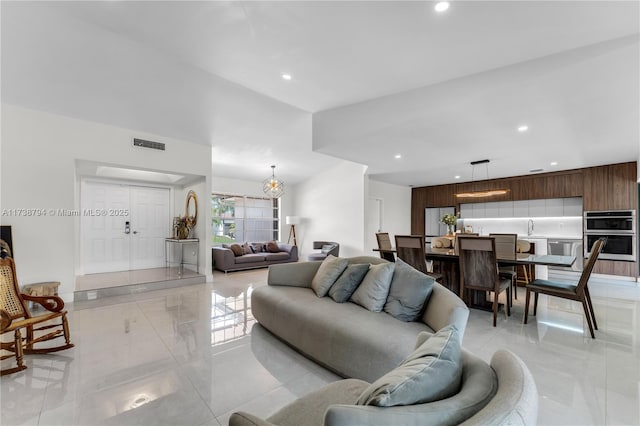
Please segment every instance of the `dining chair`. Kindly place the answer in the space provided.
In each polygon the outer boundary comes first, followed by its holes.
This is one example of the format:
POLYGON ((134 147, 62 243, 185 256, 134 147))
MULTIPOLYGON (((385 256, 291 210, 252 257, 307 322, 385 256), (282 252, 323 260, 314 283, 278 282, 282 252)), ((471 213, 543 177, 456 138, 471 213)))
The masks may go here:
POLYGON ((376 233, 376 237, 379 249, 380 257, 391 262, 395 262, 395 257, 392 251, 392 247, 389 235, 388 233, 376 233))
POLYGON ((455 238, 453 243, 454 247, 454 253, 459 256, 459 248, 458 241, 459 237, 475 237, 479 236, 479 233, 467 233, 461 234, 463 233, 457 233, 456 235, 455 233, 455 238))
POLYGON ((465 300, 469 300, 469 296, 464 293, 469 290, 476 290, 486 292, 493 292, 493 303, 492 307, 493 315, 493 326, 496 327, 499 293, 506 291, 506 301, 505 306, 507 316, 510 316, 510 308, 509 301, 511 289, 511 280, 500 276, 498 269, 496 253, 495 238, 491 237, 473 237, 462 236, 458 237, 459 255, 461 299, 465 300))
POLYGON ((541 279, 537 279, 529 283, 526 287, 526 296, 524 318, 524 324, 527 324, 530 298, 531 292, 535 293, 533 315, 537 315, 538 295, 543 294, 581 302, 590 332, 592 338, 595 339, 594 329, 598 329, 595 315, 588 287, 588 282, 594 266, 599 255, 607 241, 604 237, 597 240, 592 247, 590 256, 584 268, 577 284, 572 284, 564 282, 555 282, 541 279))
POLYGON ((1 342, 0 349, 13 354, 1 355, 0 360, 15 357, 17 366, 0 371, 1 375, 17 372, 27 368, 23 361, 23 354, 39 354, 53 352, 70 348, 74 346, 70 341, 69 328, 63 300, 56 296, 33 296, 21 294, 16 276, 15 264, 12 258, 0 259, 0 334, 13 332, 13 339, 1 342), (53 347, 35 348, 34 345, 57 338, 64 337, 65 344, 53 347), (49 312, 35 316, 28 310, 27 301, 38 303, 49 312), (60 319, 60 323, 52 323, 55 319, 60 319), (21 336, 23 328, 26 332, 26 336, 21 336), (47 330, 46 334, 40 333, 47 330))
POLYGON ((416 235, 395 235, 396 253, 399 259, 403 260, 403 261, 419 271, 434 278, 437 281, 442 279, 442 274, 432 272, 428 270, 425 249, 425 240, 424 236, 416 235))
MULTIPOLYGON (((490 233, 489 236, 495 238, 496 254, 498 259, 516 259, 517 253, 517 234, 499 233, 490 233)), ((502 277, 510 279, 512 283, 511 293, 509 302, 512 307, 514 297, 517 301, 517 274, 515 266, 499 266, 499 272, 502 277)))
MULTIPOLYGON (((522 280, 516 276, 516 284, 521 283, 526 285, 533 279, 532 265, 521 265, 522 271, 522 280)), ((517 253, 529 253, 531 250, 531 243, 526 240, 517 240, 517 253)))

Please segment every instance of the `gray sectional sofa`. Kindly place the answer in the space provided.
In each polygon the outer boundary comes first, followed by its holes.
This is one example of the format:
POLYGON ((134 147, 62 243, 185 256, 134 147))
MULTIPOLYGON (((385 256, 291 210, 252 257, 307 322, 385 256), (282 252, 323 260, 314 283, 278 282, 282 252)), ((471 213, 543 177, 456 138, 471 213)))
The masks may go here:
MULTIPOLYGON (((298 262, 298 246, 282 243, 277 243, 278 247, 280 251, 275 253, 271 252, 257 251, 256 253, 244 254, 240 256, 236 256, 230 248, 224 247, 212 247, 212 262, 213 268, 225 272, 250 269, 267 267, 274 264, 298 262)), ((258 247, 262 246, 266 243, 251 243, 251 245, 258 247)))
MULTIPOLYGON (((439 330, 453 328, 457 330, 454 339, 460 347, 469 313, 464 303, 452 292, 436 283, 419 320, 412 322, 403 322, 384 312, 372 312, 354 303, 336 303, 331 297, 318 297, 310 286, 322 262, 306 262, 288 265, 270 266, 267 286, 256 288, 252 294, 252 311, 261 326, 309 358, 348 379, 333 383, 294 402, 266 420, 241 412, 232 414, 229 425, 299 425, 302 420, 309 425, 378 425, 459 424, 466 421, 470 424, 535 424, 537 416, 537 392, 532 377, 520 359, 508 351, 495 352, 491 365, 465 350, 460 348, 461 384, 457 393, 444 399, 412 405, 384 407, 356 404, 358 397, 369 384, 384 376, 392 375, 407 356, 439 330)), ((375 265, 387 261, 369 256, 349 259, 349 264, 369 263, 375 265)))

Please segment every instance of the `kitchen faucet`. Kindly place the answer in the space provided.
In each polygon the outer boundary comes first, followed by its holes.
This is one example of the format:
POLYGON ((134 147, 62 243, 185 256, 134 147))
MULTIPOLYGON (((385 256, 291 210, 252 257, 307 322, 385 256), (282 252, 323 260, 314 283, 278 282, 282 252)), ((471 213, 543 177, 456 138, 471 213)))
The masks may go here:
POLYGON ((528 228, 527 235, 530 236, 533 234, 534 228, 534 223, 532 219, 529 219, 528 222, 528 228))

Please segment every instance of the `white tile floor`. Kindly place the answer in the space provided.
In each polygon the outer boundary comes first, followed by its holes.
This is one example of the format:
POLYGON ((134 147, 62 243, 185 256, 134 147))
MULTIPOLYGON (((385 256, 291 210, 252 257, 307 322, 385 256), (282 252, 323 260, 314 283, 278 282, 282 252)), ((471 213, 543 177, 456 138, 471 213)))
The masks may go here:
MULTIPOLYGON (((45 355, 31 355, 26 358, 28 367, 24 372, 2 377, 0 391, 2 425, 156 425, 226 425, 230 414, 241 409, 260 415, 268 415, 292 400, 338 378, 297 353, 257 327, 251 331, 254 323, 250 310, 250 294, 253 288, 266 284, 266 269, 214 275, 214 283, 197 285, 68 305, 72 337, 76 347, 66 351, 45 355)), ((534 375, 540 396, 539 425, 623 425, 640 424, 640 292, 637 287, 598 282, 591 285, 600 330, 595 341, 583 334, 583 317, 578 305, 541 296, 538 317, 531 317, 528 325, 522 325, 524 293, 520 297, 510 318, 500 317, 497 328, 491 327, 491 313, 472 310, 463 345, 487 360, 497 348, 508 348, 524 359, 534 375)))

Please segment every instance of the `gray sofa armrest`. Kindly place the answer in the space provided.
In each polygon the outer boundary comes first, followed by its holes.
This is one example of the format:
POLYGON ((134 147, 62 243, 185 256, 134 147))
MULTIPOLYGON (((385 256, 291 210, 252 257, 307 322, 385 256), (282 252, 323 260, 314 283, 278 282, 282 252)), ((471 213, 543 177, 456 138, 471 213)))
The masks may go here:
POLYGON ((299 287, 311 287, 311 282, 322 262, 301 262, 299 263, 277 264, 269 266, 268 277, 267 279, 268 285, 290 286, 299 287))
MULTIPOLYGON (((463 372, 461 392, 448 398, 428 403, 404 406, 382 407, 336 404, 329 406, 325 414, 324 426, 371 425, 418 426, 427 425, 453 425, 467 420, 488 404, 495 395, 498 384, 494 372, 485 361, 463 349, 462 354, 463 372)), ((490 421, 486 422, 479 421, 471 424, 479 425, 494 424, 490 421)))
POLYGON ((498 376, 498 391, 489 404, 462 424, 467 426, 480 424, 503 425, 535 425, 537 421, 538 409, 538 394, 534 379, 526 366, 520 358, 508 350, 499 350, 494 353, 491 360, 491 366, 498 376))
POLYGON ((265 420, 258 417, 245 412, 240 411, 233 413, 229 419, 229 426, 277 426, 265 420))
POLYGON ((226 270, 232 268, 235 264, 235 256, 232 250, 228 248, 218 247, 212 247, 213 263, 214 266, 219 269, 226 270))
POLYGON ((458 328, 460 338, 463 338, 469 314, 469 310, 465 303, 455 294, 435 281, 433 291, 428 301, 423 318, 423 322, 436 332, 442 328, 450 324, 454 324, 458 328))
POLYGON ((298 248, 297 246, 284 243, 278 243, 279 250, 282 252, 286 252, 288 253, 291 260, 297 261, 298 259, 298 248))

